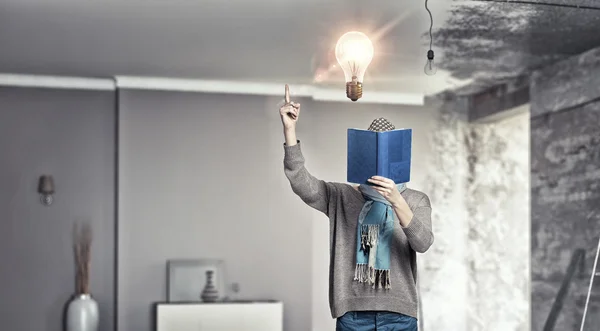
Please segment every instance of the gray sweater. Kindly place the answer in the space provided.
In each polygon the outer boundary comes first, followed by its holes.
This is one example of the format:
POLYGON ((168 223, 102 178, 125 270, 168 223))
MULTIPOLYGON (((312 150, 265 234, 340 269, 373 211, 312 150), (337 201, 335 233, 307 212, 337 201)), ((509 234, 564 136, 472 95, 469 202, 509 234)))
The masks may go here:
POLYGON ((308 205, 322 212, 329 217, 330 229, 329 299, 332 317, 337 318, 349 311, 363 311, 368 310, 396 312, 417 318, 418 310, 418 301, 416 285, 417 273, 416 252, 423 253, 433 244, 430 202, 428 196, 416 190, 407 189, 401 193, 413 212, 414 216, 408 227, 404 228, 396 221, 391 248, 391 264, 390 269, 391 289, 374 289, 370 286, 353 280, 356 263, 357 225, 359 214, 365 201, 361 193, 349 184, 328 182, 316 178, 309 173, 305 166, 305 160, 302 154, 300 142, 293 146, 284 146, 284 170, 294 192, 308 205))

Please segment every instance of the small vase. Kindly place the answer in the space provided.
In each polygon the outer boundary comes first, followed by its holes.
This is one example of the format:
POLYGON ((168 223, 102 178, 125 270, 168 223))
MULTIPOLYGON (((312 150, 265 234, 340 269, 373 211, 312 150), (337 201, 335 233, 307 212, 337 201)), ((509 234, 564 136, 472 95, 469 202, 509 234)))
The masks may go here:
POLYGON ((66 331, 97 331, 99 322, 99 310, 96 301, 88 294, 80 294, 73 298, 73 299, 69 304, 67 309, 66 324, 66 331))
POLYGON ((210 270, 206 272, 206 284, 201 294, 201 298, 203 302, 215 302, 219 299, 219 294, 217 288, 214 286, 213 281, 214 271, 210 270))

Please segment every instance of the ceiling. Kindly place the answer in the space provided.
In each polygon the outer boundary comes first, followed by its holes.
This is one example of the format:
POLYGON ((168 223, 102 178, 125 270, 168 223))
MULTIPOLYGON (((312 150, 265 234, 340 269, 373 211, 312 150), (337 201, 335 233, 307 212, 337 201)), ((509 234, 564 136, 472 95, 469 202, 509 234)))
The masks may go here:
POLYGON ((579 54, 593 48, 600 46, 600 0, 536 0, 503 2, 481 0, 477 1, 455 1, 456 6, 452 8, 447 21, 435 32, 434 39, 436 45, 445 51, 445 59, 440 65, 451 73, 454 78, 473 78, 476 82, 463 89, 465 92, 479 90, 484 87, 506 81, 510 81, 515 77, 525 75, 536 69, 573 55, 579 54))
MULTIPOLYGON (((381 0, 377 2, 353 0, 254 0, 85 0, 0 0, 0 72, 13 73, 101 77, 121 75, 320 85, 344 87, 343 76, 337 67, 333 51, 337 39, 348 30, 364 30, 375 42, 376 54, 365 78, 365 89, 426 95, 457 88, 476 89, 525 73, 534 68, 600 45, 600 10, 568 8, 536 4, 497 3, 480 0, 429 0, 429 7, 433 14, 435 59, 442 69, 433 77, 423 73, 429 41, 428 37, 429 17, 421 0, 404 1, 381 0)), ((548 3, 563 3, 600 6, 600 1, 584 0, 544 0, 548 3)))

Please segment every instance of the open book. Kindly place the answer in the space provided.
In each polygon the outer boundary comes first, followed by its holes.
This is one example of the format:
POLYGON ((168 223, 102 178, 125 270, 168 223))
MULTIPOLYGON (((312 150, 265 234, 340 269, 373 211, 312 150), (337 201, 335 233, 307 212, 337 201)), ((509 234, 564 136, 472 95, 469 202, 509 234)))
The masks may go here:
POLYGON ((375 175, 392 179, 397 184, 410 182, 411 151, 412 139, 412 129, 402 129, 380 132, 358 129, 348 129, 347 138, 348 145, 347 162, 347 181, 351 183, 362 184, 370 184, 366 180, 375 175))

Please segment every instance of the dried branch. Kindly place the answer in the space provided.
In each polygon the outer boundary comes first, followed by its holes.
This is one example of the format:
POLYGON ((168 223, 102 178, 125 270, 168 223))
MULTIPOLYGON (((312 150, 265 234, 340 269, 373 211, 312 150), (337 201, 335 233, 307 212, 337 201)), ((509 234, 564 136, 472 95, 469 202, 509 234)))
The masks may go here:
POLYGON ((81 227, 76 223, 74 226, 74 251, 76 270, 76 290, 77 294, 90 294, 90 280, 91 258, 92 230, 89 223, 84 223, 81 227))

